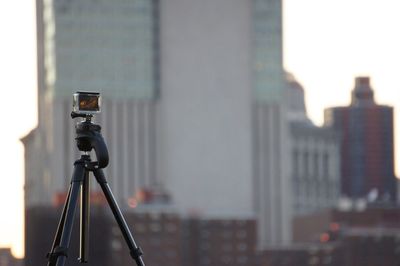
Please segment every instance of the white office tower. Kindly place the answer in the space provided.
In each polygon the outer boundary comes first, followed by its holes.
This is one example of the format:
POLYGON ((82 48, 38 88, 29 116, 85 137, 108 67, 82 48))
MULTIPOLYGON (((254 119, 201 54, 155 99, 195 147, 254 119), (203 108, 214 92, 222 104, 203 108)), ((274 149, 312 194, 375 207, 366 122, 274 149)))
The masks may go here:
POLYGON ((183 215, 197 215, 209 218, 241 218, 256 217, 259 225, 259 248, 290 242, 291 231, 290 220, 291 212, 289 175, 288 136, 283 96, 284 80, 282 61, 282 0, 173 0, 159 1, 144 0, 86 1, 44 0, 38 4, 39 22, 39 70, 41 110, 38 129, 25 139, 28 160, 39 154, 46 163, 43 174, 33 173, 28 168, 34 164, 27 163, 27 192, 27 202, 47 202, 56 191, 65 190, 70 180, 73 160, 77 157, 74 139, 73 123, 69 117, 71 96, 76 90, 101 91, 104 99, 103 113, 98 118, 110 151, 110 165, 107 170, 111 187, 123 207, 142 188, 166 192, 170 195, 170 204, 183 215))
POLYGON ((186 213, 192 212, 212 217, 254 217, 253 198, 252 165, 251 143, 252 139, 251 116, 251 106, 253 98, 251 83, 252 76, 251 67, 252 54, 251 43, 251 1, 233 0, 215 0, 195 1, 174 0, 161 2, 161 80, 162 94, 160 118, 160 174, 164 176, 168 190, 172 192, 174 202, 180 210, 186 213))

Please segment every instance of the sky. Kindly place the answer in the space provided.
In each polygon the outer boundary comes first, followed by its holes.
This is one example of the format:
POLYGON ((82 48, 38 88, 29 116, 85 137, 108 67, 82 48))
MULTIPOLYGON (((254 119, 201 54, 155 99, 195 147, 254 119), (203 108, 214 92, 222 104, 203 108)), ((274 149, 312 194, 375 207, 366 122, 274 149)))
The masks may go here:
MULTIPOLYGON (((400 121, 400 83, 398 79, 400 67, 400 37, 398 28, 400 24, 400 1, 394 0, 284 0, 284 65, 287 71, 291 72, 303 86, 306 92, 306 104, 310 118, 318 125, 323 124, 323 111, 326 107, 347 105, 350 101, 350 93, 354 86, 354 77, 359 76, 370 76, 372 85, 375 90, 376 100, 381 104, 395 106, 395 137, 398 136, 400 121)), ((0 133, 0 146, 3 152, 0 153, 1 170, 0 181, 0 247, 11 247, 14 255, 21 258, 24 254, 23 245, 23 146, 19 140, 35 127, 37 120, 36 49, 35 30, 35 9, 33 0, 2 1, 0 11, 0 90, 2 94, 2 123, 0 133)), ((399 159, 400 144, 396 141, 396 153, 399 159)), ((398 175, 400 165, 396 166, 398 175)))
POLYGON ((23 244, 23 175, 24 171, 23 152, 23 147, 19 139, 28 133, 37 123, 36 70, 36 45, 35 34, 34 1, 18 0, 2 1, 0 11, 0 90, 2 97, 1 107, 3 112, 0 134, 0 145, 1 149, 0 156, 1 167, 0 182, 0 247, 12 247, 12 251, 15 256, 20 257, 24 255, 23 244))

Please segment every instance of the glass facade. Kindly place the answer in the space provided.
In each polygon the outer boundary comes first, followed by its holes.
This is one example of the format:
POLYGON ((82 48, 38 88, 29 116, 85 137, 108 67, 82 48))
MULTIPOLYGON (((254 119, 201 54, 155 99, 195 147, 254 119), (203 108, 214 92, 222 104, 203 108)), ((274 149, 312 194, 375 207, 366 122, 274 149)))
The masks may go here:
POLYGON ((253 55, 254 89, 255 97, 258 101, 265 102, 278 102, 282 100, 284 83, 282 41, 282 1, 272 0, 253 0, 253 11, 254 51, 253 55))
POLYGON ((158 31, 157 0, 137 0, 133 1, 121 0, 109 1, 105 0, 91 1, 78 1, 48 0, 45 4, 46 15, 44 16, 46 28, 45 39, 47 86, 52 94, 57 97, 71 96, 72 93, 78 90, 87 91, 98 91, 108 98, 116 98, 151 99, 157 96, 157 59, 158 31))
MULTIPOLYGON (((159 93, 158 57, 159 49, 159 20, 158 16, 159 0, 117 0, 113 1, 99 0, 95 2, 86 1, 44 0, 46 86, 49 94, 59 97, 65 97, 78 90, 89 91, 98 91, 108 98, 119 98, 150 99, 157 97, 159 93)), ((254 97, 261 102, 272 102, 281 101, 283 94, 282 25, 282 2, 275 0, 253 0, 253 60, 252 64, 254 97)))

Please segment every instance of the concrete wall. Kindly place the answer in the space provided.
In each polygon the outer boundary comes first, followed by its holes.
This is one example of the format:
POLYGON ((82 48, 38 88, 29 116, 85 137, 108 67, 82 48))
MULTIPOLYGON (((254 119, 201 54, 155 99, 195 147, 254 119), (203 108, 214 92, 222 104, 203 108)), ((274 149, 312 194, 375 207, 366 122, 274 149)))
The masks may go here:
POLYGON ((172 192, 176 206, 184 212, 199 212, 208 216, 223 216, 251 215, 253 211, 252 198, 251 125, 251 104, 252 100, 251 85, 251 2, 239 0, 208 0, 200 1, 171 0, 161 2, 160 24, 161 28, 161 74, 160 133, 160 156, 159 175, 164 176, 168 190, 172 192))

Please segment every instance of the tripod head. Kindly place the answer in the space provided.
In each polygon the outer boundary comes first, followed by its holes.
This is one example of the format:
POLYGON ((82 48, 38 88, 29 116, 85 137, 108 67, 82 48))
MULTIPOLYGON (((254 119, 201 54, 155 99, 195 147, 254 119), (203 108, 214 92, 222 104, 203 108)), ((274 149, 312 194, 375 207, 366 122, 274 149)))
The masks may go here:
POLYGON ((75 112, 71 112, 71 118, 76 118, 81 117, 86 119, 76 124, 76 135, 77 146, 79 150, 85 152, 89 152, 94 148, 96 154, 97 160, 96 162, 91 162, 88 168, 105 168, 108 164, 109 161, 108 150, 104 140, 101 134, 101 126, 93 123, 91 120, 93 116, 92 114, 84 114, 75 112))

